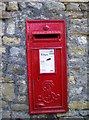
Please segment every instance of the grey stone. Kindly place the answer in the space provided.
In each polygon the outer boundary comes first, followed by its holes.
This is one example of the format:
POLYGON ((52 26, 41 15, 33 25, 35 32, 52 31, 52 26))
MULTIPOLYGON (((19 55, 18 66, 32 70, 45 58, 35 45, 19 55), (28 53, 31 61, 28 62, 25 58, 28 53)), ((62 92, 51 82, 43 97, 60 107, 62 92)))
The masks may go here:
POLYGON ((89 110, 81 110, 79 111, 80 115, 85 116, 89 115, 89 110))
POLYGON ((5 11, 6 9, 6 4, 1 2, 0 3, 0 11, 5 11))
POLYGON ((3 83, 2 87, 3 85, 2 90, 2 92, 3 96, 6 100, 11 101, 15 98, 14 88, 14 84, 12 83, 3 83))
POLYGON ((18 3, 15 1, 11 1, 13 2, 9 2, 7 6, 7 10, 10 11, 17 11, 18 9, 18 3))
POLYGON ((57 10, 65 10, 65 5, 63 3, 59 2, 53 2, 55 1, 51 2, 53 1, 49 2, 46 2, 45 4, 49 10, 54 10, 52 9, 57 10))
POLYGON ((15 35, 15 22, 13 20, 9 20, 8 23, 7 30, 7 34, 13 35, 14 33, 15 35))
POLYGON ((12 14, 11 13, 6 11, 2 11, 1 13, 0 11, 0 19, 8 19, 12 18, 12 14))
POLYGON ((81 3, 80 6, 81 10, 87 11, 88 9, 88 4, 87 3, 85 4, 86 3, 81 3))
POLYGON ((25 112, 14 112, 16 111, 12 112, 12 119, 16 118, 25 119, 30 119, 30 115, 25 112))
POLYGON ((11 118, 10 114, 11 116, 11 114, 9 110, 4 110, 2 113, 2 118, 11 118))
POLYGON ((2 101, 2 109, 7 109, 8 107, 8 103, 6 101, 2 101))
POLYGON ((5 24, 1 19, 0 21, 0 34, 1 36, 4 35, 5 24))
POLYGON ((68 18, 76 18, 74 19, 78 18, 82 18, 83 17, 83 13, 78 11, 79 12, 69 11, 70 12, 66 11, 65 13, 68 18))
POLYGON ((18 95, 17 99, 19 103, 25 103, 26 101, 26 96, 24 95, 20 96, 22 95, 18 95))
POLYGON ((31 2, 27 3, 27 6, 29 7, 38 8, 36 9, 41 9, 42 7, 42 3, 38 2, 31 2))
POLYGON ((2 40, 5 45, 7 45, 11 46, 20 44, 21 39, 16 37, 11 38, 13 37, 11 37, 3 36, 3 39, 2 40))
POLYGON ((12 64, 8 64, 7 71, 10 73, 14 73, 18 75, 23 75, 25 72, 25 68, 23 66, 15 64, 14 65, 12 64))
POLYGON ((74 11, 80 11, 81 10, 78 3, 69 3, 67 6, 67 10, 74 11))
POLYGON ((25 8, 26 8, 26 3, 24 2, 19 2, 19 7, 21 10, 25 8))
POLYGON ((12 110, 17 111, 27 111, 28 109, 28 105, 24 104, 12 104, 11 106, 12 110))
POLYGON ((19 91, 21 94, 25 94, 26 93, 27 85, 25 84, 20 84, 19 87, 19 91))
POLYGON ((12 75, 7 74, 5 75, 7 76, 3 77, 2 82, 5 83, 10 83, 14 82, 13 77, 12 75))
POLYGON ((10 50, 11 57, 12 56, 18 56, 21 50, 19 49, 21 48, 16 47, 12 47, 10 50))

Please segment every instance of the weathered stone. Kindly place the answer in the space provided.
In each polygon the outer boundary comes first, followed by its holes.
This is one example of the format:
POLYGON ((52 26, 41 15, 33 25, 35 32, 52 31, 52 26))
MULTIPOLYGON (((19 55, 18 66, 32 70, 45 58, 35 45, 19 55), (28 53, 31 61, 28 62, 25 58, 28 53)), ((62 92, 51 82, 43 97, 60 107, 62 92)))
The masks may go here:
POLYGON ((1 54, 6 52, 5 49, 6 51, 5 47, 0 47, 0 56, 1 54))
POLYGON ((79 113, 80 115, 85 116, 89 115, 89 110, 80 110, 79 113))
POLYGON ((74 76, 70 76, 69 78, 69 82, 72 84, 75 84, 74 76))
POLYGON ((11 57, 12 56, 18 56, 21 50, 19 49, 21 48, 16 47, 12 47, 10 50, 11 57))
POLYGON ((4 33, 5 23, 4 22, 0 20, 0 35, 1 37, 4 33))
POLYGON ((87 19, 83 18, 81 19, 72 19, 70 20, 70 24, 73 25, 82 26, 87 27, 87 19))
POLYGON ((41 9, 42 7, 42 3, 38 2, 31 2, 27 3, 27 6, 29 7, 38 8, 36 9, 41 9))
POLYGON ((11 1, 13 2, 9 2, 7 6, 7 10, 10 11, 17 11, 18 9, 18 3, 15 1, 11 1))
POLYGON ((11 45, 9 46, 13 45, 17 45, 20 44, 21 39, 19 38, 13 37, 13 38, 5 36, 3 36, 3 43, 6 45, 11 45))
POLYGON ((28 110, 28 106, 25 104, 12 104, 11 106, 12 110, 17 111, 27 111, 28 110))
POLYGON ((87 36, 82 36, 77 38, 80 45, 87 45, 87 36))
POLYGON ((10 64, 12 65, 9 64, 7 68, 7 71, 10 73, 14 73, 18 75, 23 75, 25 72, 24 66, 23 68, 21 65, 13 64, 15 65, 10 64))
POLYGON ((57 10, 65 10, 65 5, 63 3, 59 2, 53 2, 55 1, 51 2, 53 1, 49 2, 46 2, 45 4, 49 10, 54 10, 52 9, 57 10))
POLYGON ((85 4, 86 3, 81 3, 80 6, 81 10, 87 11, 88 9, 88 4, 87 3, 85 4))
POLYGON ((0 13, 0 19, 8 19, 12 18, 12 14, 9 12, 3 11, 1 12, 0 13))
POLYGON ((18 102, 23 103, 25 103, 26 99, 26 96, 22 96, 18 95, 17 100, 18 98, 18 102))
POLYGON ((12 112, 12 119, 16 118, 25 119, 30 119, 30 115, 24 112, 12 112))
POLYGON ((4 101, 2 101, 2 107, 3 109, 7 109, 8 107, 8 103, 4 101))
POLYGON ((2 39, 0 35, 0 46, 2 46, 2 39))
POLYGON ((6 9, 6 4, 1 2, 0 3, 0 11, 5 11, 6 9))
POLYGON ((73 117, 74 119, 74 116, 79 116, 79 115, 78 111, 68 109, 70 110, 66 113, 59 113, 58 112, 57 117, 64 117, 62 116, 66 117, 64 116, 68 117, 66 116, 70 117, 73 117))
POLYGON ((89 103, 88 102, 80 103, 76 101, 73 101, 69 104, 69 108, 72 109, 88 109, 89 107, 89 103))
POLYGON ((12 83, 3 83, 2 92, 3 96, 7 99, 5 100, 12 101, 15 97, 14 88, 14 84, 12 83))
POLYGON ((81 10, 78 3, 69 3, 67 6, 67 10, 74 11, 80 11, 81 10))
POLYGON ((4 110, 2 113, 2 118, 7 118, 5 119, 10 118, 11 118, 10 113, 11 115, 10 111, 4 110))
POLYGON ((15 35, 15 22, 13 20, 9 20, 8 23, 7 30, 7 34, 13 35, 14 33, 15 35))
POLYGON ((2 82, 5 83, 10 83, 14 82, 13 77, 12 79, 12 75, 7 74, 4 78, 3 76, 2 82))
POLYGON ((65 13, 68 18, 82 18, 83 17, 83 13, 82 12, 78 12, 70 11, 71 12, 66 11, 66 13, 65 13))
POLYGON ((19 7, 21 10, 25 8, 26 8, 26 3, 24 2, 19 2, 19 7))
POLYGON ((19 92, 22 94, 25 94, 27 87, 27 85, 25 84, 20 84, 19 88, 19 92))
POLYGON ((86 54, 86 49, 79 46, 75 47, 70 47, 70 53, 72 56, 76 56, 81 55, 81 56, 85 54, 86 54))

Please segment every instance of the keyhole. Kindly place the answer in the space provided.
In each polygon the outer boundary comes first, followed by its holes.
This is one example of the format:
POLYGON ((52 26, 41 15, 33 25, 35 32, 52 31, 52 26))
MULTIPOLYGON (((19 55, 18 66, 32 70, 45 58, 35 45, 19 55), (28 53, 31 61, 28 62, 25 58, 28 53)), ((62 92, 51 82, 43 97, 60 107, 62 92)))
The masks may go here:
POLYGON ((40 77, 38 77, 38 80, 40 80, 40 77))

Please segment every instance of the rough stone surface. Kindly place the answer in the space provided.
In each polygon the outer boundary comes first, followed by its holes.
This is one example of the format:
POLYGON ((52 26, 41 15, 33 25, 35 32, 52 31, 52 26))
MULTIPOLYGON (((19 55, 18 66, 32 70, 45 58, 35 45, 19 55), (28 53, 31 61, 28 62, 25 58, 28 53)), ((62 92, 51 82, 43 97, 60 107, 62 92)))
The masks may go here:
POLYGON ((25 8, 26 8, 26 3, 24 2, 19 2, 19 7, 21 10, 25 8))
POLYGON ((84 11, 88 10, 88 5, 84 3, 81 3, 80 6, 81 10, 85 10, 84 11))
POLYGON ((7 84, 9 83, 3 83, 2 92, 3 96, 6 100, 11 101, 15 98, 14 88, 14 84, 13 83, 7 84))
POLYGON ((26 5, 29 7, 33 7, 34 8, 41 9, 42 7, 42 3, 38 2, 40 3, 36 2, 31 2, 26 5))
POLYGON ((13 2, 9 2, 7 6, 7 10, 10 11, 14 11, 18 10, 18 3, 15 1, 11 1, 13 2))
POLYGON ((1 13, 0 11, 0 19, 8 19, 12 18, 12 14, 11 13, 6 11, 2 11, 1 13))
POLYGON ((1 2, 0 3, 0 11, 5 11, 6 9, 6 4, 1 2))
POLYGON ((80 11, 81 10, 78 3, 69 3, 67 6, 67 10, 76 11, 80 11))
POLYGON ((21 42, 20 38, 12 37, 14 38, 11 37, 3 36, 3 43, 6 45, 16 45, 20 44, 20 40, 21 42))
POLYGON ((15 34, 15 22, 13 20, 9 20, 8 22, 7 33, 8 34, 12 35, 15 34))
POLYGON ((2 113, 2 118, 11 118, 10 113, 10 111, 4 110, 2 113))
POLYGON ((69 104, 69 106, 70 109, 88 109, 89 106, 88 105, 89 103, 85 102, 86 103, 79 103, 75 101, 69 104))
POLYGON ((2 36, 4 34, 5 24, 1 19, 0 21, 0 36, 2 36))
POLYGON ((12 106, 11 104, 12 110, 17 111, 27 111, 28 110, 28 106, 25 104, 13 104, 12 106))
POLYGON ((45 4, 49 10, 54 10, 52 9, 57 10, 65 10, 65 5, 63 3, 59 2, 49 2, 45 3, 45 4))
POLYGON ((2 101, 2 107, 3 109, 7 109, 8 107, 8 103, 4 101, 2 101))

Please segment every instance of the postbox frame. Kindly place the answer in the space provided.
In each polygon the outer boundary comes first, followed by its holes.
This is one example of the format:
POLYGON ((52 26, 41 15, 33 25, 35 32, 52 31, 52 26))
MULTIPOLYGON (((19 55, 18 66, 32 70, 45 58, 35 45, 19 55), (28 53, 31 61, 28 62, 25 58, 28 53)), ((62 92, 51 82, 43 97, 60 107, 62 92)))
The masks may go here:
MULTIPOLYGON (((26 53, 27 65, 28 81, 28 101, 30 110, 29 111, 30 114, 39 114, 48 113, 46 114, 51 113, 60 113, 67 112, 68 110, 68 105, 67 98, 68 94, 67 89, 67 68, 66 53, 66 24, 65 20, 27 20, 26 23, 26 53), (32 105, 34 96, 32 90, 33 92, 32 83, 32 67, 31 63, 32 61, 31 54, 31 50, 32 50, 30 42, 31 38, 29 35, 30 28, 30 24, 33 23, 43 23, 46 22, 48 23, 53 22, 55 25, 56 21, 58 23, 63 22, 64 28, 63 27, 64 33, 64 52, 63 50, 61 54, 62 56, 63 54, 62 59, 65 58, 65 60, 62 60, 62 64, 63 66, 62 68, 64 72, 65 70, 65 75, 64 73, 60 73, 62 74, 63 77, 64 75, 64 80, 62 80, 62 92, 63 96, 62 99, 63 103, 62 101, 62 106, 57 109, 56 110, 52 108, 53 109, 44 110, 46 109, 42 110, 44 109, 40 110, 41 109, 35 110, 33 109, 33 105, 32 105)), ((41 49, 56 49, 55 45, 54 48, 52 44, 52 47, 48 47, 48 46, 44 48, 45 47, 41 47, 41 49)), ((63 48, 60 46, 58 47, 56 48, 62 50, 61 49, 63 48)), ((37 42, 39 42, 39 39, 38 41, 34 40, 37 42)), ((58 33, 61 33, 59 30, 58 33)), ((44 42, 44 39, 41 41, 44 42)), ((32 49, 36 49, 38 48, 34 48, 32 49)), ((54 42, 54 40, 51 41, 54 42)))

